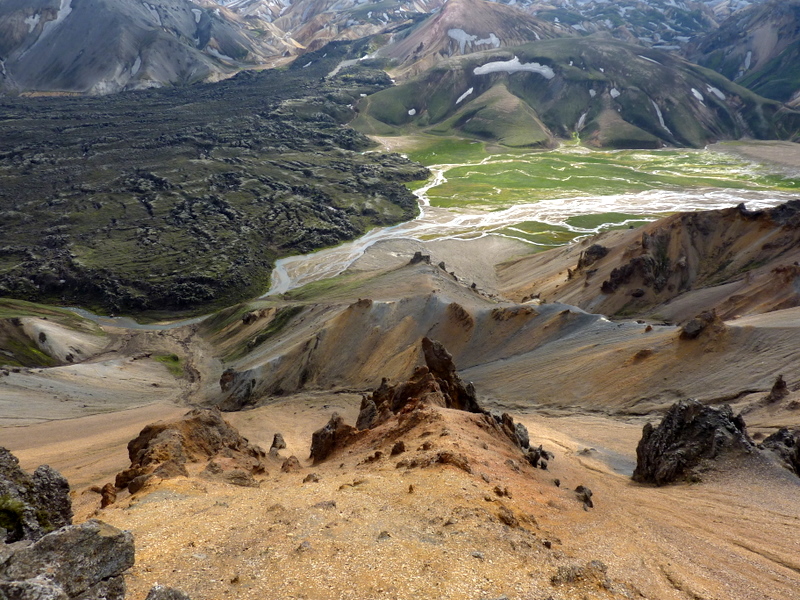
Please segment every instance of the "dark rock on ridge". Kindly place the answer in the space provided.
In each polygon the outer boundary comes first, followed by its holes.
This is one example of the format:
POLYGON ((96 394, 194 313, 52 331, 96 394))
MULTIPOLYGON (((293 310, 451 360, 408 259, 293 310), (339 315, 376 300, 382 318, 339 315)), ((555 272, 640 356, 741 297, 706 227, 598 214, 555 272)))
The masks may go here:
POLYGON ((138 436, 127 445, 131 466, 117 475, 115 484, 118 489, 128 488, 131 493, 140 490, 152 477, 169 478, 188 474, 185 464, 209 461, 204 472, 208 476, 219 475, 221 479, 235 484, 241 477, 225 477, 228 472, 242 471, 250 476, 266 472, 264 462, 266 454, 262 448, 252 444, 222 418, 218 409, 194 409, 178 420, 151 424, 145 427, 138 436))
POLYGON ((356 432, 356 429, 345 423, 343 418, 335 411, 326 425, 313 433, 311 446, 310 457, 313 461, 313 464, 317 464, 327 458, 338 448, 347 444, 356 432))
POLYGON ((697 470, 704 462, 727 454, 752 452, 755 447, 748 435, 741 415, 735 417, 729 405, 723 405, 719 408, 706 406, 692 398, 675 403, 666 413, 661 423, 656 427, 649 423, 644 426, 642 437, 637 447, 637 464, 632 477, 635 482, 663 485, 680 480, 694 480, 698 477, 697 470))
POLYGON ((69 494, 69 485, 65 478, 48 466, 39 466, 31 476, 19 467, 18 459, 5 448, 0 447, 0 541, 8 543, 24 540, 37 540, 50 531, 72 523, 72 509, 69 494))
POLYGON ((766 438, 759 446, 761 449, 769 451, 776 455, 782 464, 797 475, 800 476, 800 431, 791 431, 787 428, 783 428, 766 438))
MULTIPOLYGON (((393 386, 389 385, 388 380, 384 379, 379 387, 373 392, 372 397, 363 397, 357 424, 359 430, 370 429, 384 422, 404 408, 411 400, 469 412, 480 413, 485 412, 478 403, 474 387, 471 383, 465 384, 458 375, 451 355, 440 342, 423 337, 422 348, 426 366, 417 367, 409 381, 393 386)), ((513 426, 509 436, 515 435, 513 426)))

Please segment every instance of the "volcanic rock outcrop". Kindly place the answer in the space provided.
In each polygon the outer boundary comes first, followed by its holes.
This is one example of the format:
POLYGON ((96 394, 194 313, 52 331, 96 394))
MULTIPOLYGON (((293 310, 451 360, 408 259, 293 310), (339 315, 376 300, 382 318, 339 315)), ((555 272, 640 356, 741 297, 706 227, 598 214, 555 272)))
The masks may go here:
POLYGON ((201 475, 220 479, 238 485, 256 485, 252 475, 266 473, 265 458, 266 452, 240 435, 237 430, 224 420, 218 409, 194 409, 177 421, 153 423, 144 428, 139 435, 127 445, 131 466, 117 475, 115 484, 118 489, 127 489, 132 493, 138 491, 149 481, 154 478, 166 479, 179 476, 188 476, 187 464, 192 463, 199 465, 206 463, 201 475))
MULTIPOLYGON (((334 413, 326 425, 312 434, 311 457, 315 464, 325 460, 337 451, 367 436, 369 431, 385 425, 393 432, 384 434, 392 438, 393 444, 388 454, 392 456, 405 452, 405 446, 399 438, 404 433, 421 424, 425 419, 420 410, 426 407, 455 410, 481 415, 478 426, 490 430, 499 437, 510 441, 521 450, 525 459, 534 467, 547 468, 547 460, 554 456, 541 447, 531 448, 528 430, 508 414, 494 415, 480 407, 473 384, 464 382, 458 375, 451 355, 440 342, 424 337, 421 342, 426 365, 417 367, 408 381, 392 386, 385 377, 371 396, 363 395, 356 427, 346 424, 338 413, 334 413), (397 417, 397 423, 389 424, 393 417, 397 417)), ((403 459, 399 465, 414 467, 433 464, 452 464, 471 473, 467 460, 448 452, 440 452, 431 456, 403 459)), ((369 461, 377 460, 383 453, 379 451, 369 461)))
POLYGON ((767 450, 775 454, 783 466, 800 476, 800 431, 796 430, 792 431, 786 428, 783 428, 766 438, 759 446, 762 449, 767 450))
POLYGON ((637 465, 632 476, 634 481, 655 484, 659 486, 681 480, 696 481, 705 462, 726 455, 751 452, 756 448, 748 436, 743 417, 734 415, 729 405, 723 405, 719 408, 706 406, 693 399, 688 399, 672 405, 657 428, 648 422, 644 427, 642 437, 637 447, 637 465))
POLYGON ((0 542, 11 543, 23 540, 37 540, 50 531, 72 523, 72 509, 69 494, 69 485, 65 478, 56 471, 45 465, 41 466, 31 475, 21 469, 17 458, 6 449, 0 446, 0 542))

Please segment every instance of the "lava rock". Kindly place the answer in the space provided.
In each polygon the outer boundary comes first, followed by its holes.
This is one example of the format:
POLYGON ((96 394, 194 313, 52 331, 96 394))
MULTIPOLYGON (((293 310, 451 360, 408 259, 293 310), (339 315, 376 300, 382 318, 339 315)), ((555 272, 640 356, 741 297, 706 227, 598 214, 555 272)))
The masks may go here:
POLYGON ((651 483, 661 486, 678 480, 695 479, 696 469, 702 462, 714 459, 726 453, 753 451, 754 445, 746 431, 746 426, 741 416, 734 416, 730 406, 723 404, 720 408, 708 407, 693 399, 688 399, 675 404, 669 409, 657 428, 649 423, 644 426, 642 437, 637 447, 637 464, 633 474, 633 480, 642 483, 651 483))
POLYGON ((326 425, 313 433, 310 453, 310 457, 315 465, 329 457, 337 447, 345 444, 357 430, 351 426, 346 424, 341 416, 335 411, 326 425))
POLYGON ((759 446, 761 449, 769 451, 776 455, 782 464, 800 477, 800 431, 791 431, 787 428, 783 428, 766 438, 759 446))
POLYGON ((5 544, 22 540, 37 540, 50 531, 72 523, 72 509, 69 494, 69 485, 65 478, 48 466, 39 466, 31 476, 21 469, 17 458, 5 448, 0 447, 0 528, 5 529, 5 544))

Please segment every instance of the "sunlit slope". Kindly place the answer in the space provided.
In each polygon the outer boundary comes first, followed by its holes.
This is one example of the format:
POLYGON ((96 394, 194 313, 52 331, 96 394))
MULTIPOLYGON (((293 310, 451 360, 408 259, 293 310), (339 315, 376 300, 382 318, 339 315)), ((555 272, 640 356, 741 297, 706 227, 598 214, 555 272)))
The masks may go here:
POLYGON ((653 148, 663 146, 698 147, 716 139, 762 138, 790 138, 800 125, 800 115, 734 84, 718 74, 658 51, 595 38, 545 40, 513 48, 486 51, 444 61, 411 81, 380 92, 363 100, 355 126, 367 132, 388 134, 427 131, 442 134, 458 134, 520 147, 551 146, 556 138, 568 138, 576 132, 582 140, 594 146, 622 148, 653 148))

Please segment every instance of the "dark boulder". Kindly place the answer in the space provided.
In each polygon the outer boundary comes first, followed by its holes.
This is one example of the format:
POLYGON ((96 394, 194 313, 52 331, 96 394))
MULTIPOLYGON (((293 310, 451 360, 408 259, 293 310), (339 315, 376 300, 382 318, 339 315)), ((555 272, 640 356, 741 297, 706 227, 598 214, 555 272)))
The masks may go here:
POLYGON ((190 600, 190 596, 179 590, 156 584, 156 585, 151 588, 145 600, 190 600))
POLYGON ((704 333, 709 333, 718 334, 723 332, 726 327, 724 323, 718 316, 714 310, 703 312, 689 321, 681 328, 680 339, 685 340, 693 340, 698 338, 704 333))
POLYGON ((65 478, 48 466, 39 466, 31 476, 21 469, 17 458, 6 449, 0 446, 0 540, 9 543, 21 540, 37 540, 47 533, 61 527, 72 523, 72 509, 69 494, 69 485, 65 478))
POLYGON ((270 451, 274 450, 278 451, 287 447, 284 439, 281 433, 275 433, 273 439, 270 449, 270 451))
POLYGON ((769 451, 776 455, 782 464, 800 477, 800 431, 791 431, 787 428, 783 428, 766 438, 759 446, 761 449, 769 451))
POLYGON ((53 598, 122 600, 125 595, 124 572, 134 565, 134 542, 131 534, 96 520, 91 520, 79 525, 68 525, 46 535, 29 545, 16 544, 0 551, 2 558, 0 562, 0 597, 27 599, 53 598))
POLYGON ((774 403, 784 399, 789 395, 788 387, 782 375, 779 375, 773 385, 769 394, 765 397, 763 402, 766 404, 774 403))
POLYGON ((313 433, 310 454, 313 464, 317 464, 327 458, 338 448, 346 444, 352 437, 356 433, 356 429, 345 423, 343 418, 337 413, 333 413, 328 423, 323 427, 313 433))
POLYGON ((657 428, 649 423, 644 426, 642 437, 637 447, 637 465, 633 474, 633 481, 663 485, 680 480, 697 480, 697 470, 707 462, 726 454, 752 452, 754 445, 746 431, 745 424, 741 416, 735 416, 728 404, 717 408, 706 406, 692 398, 675 404, 669 409, 657 428))

